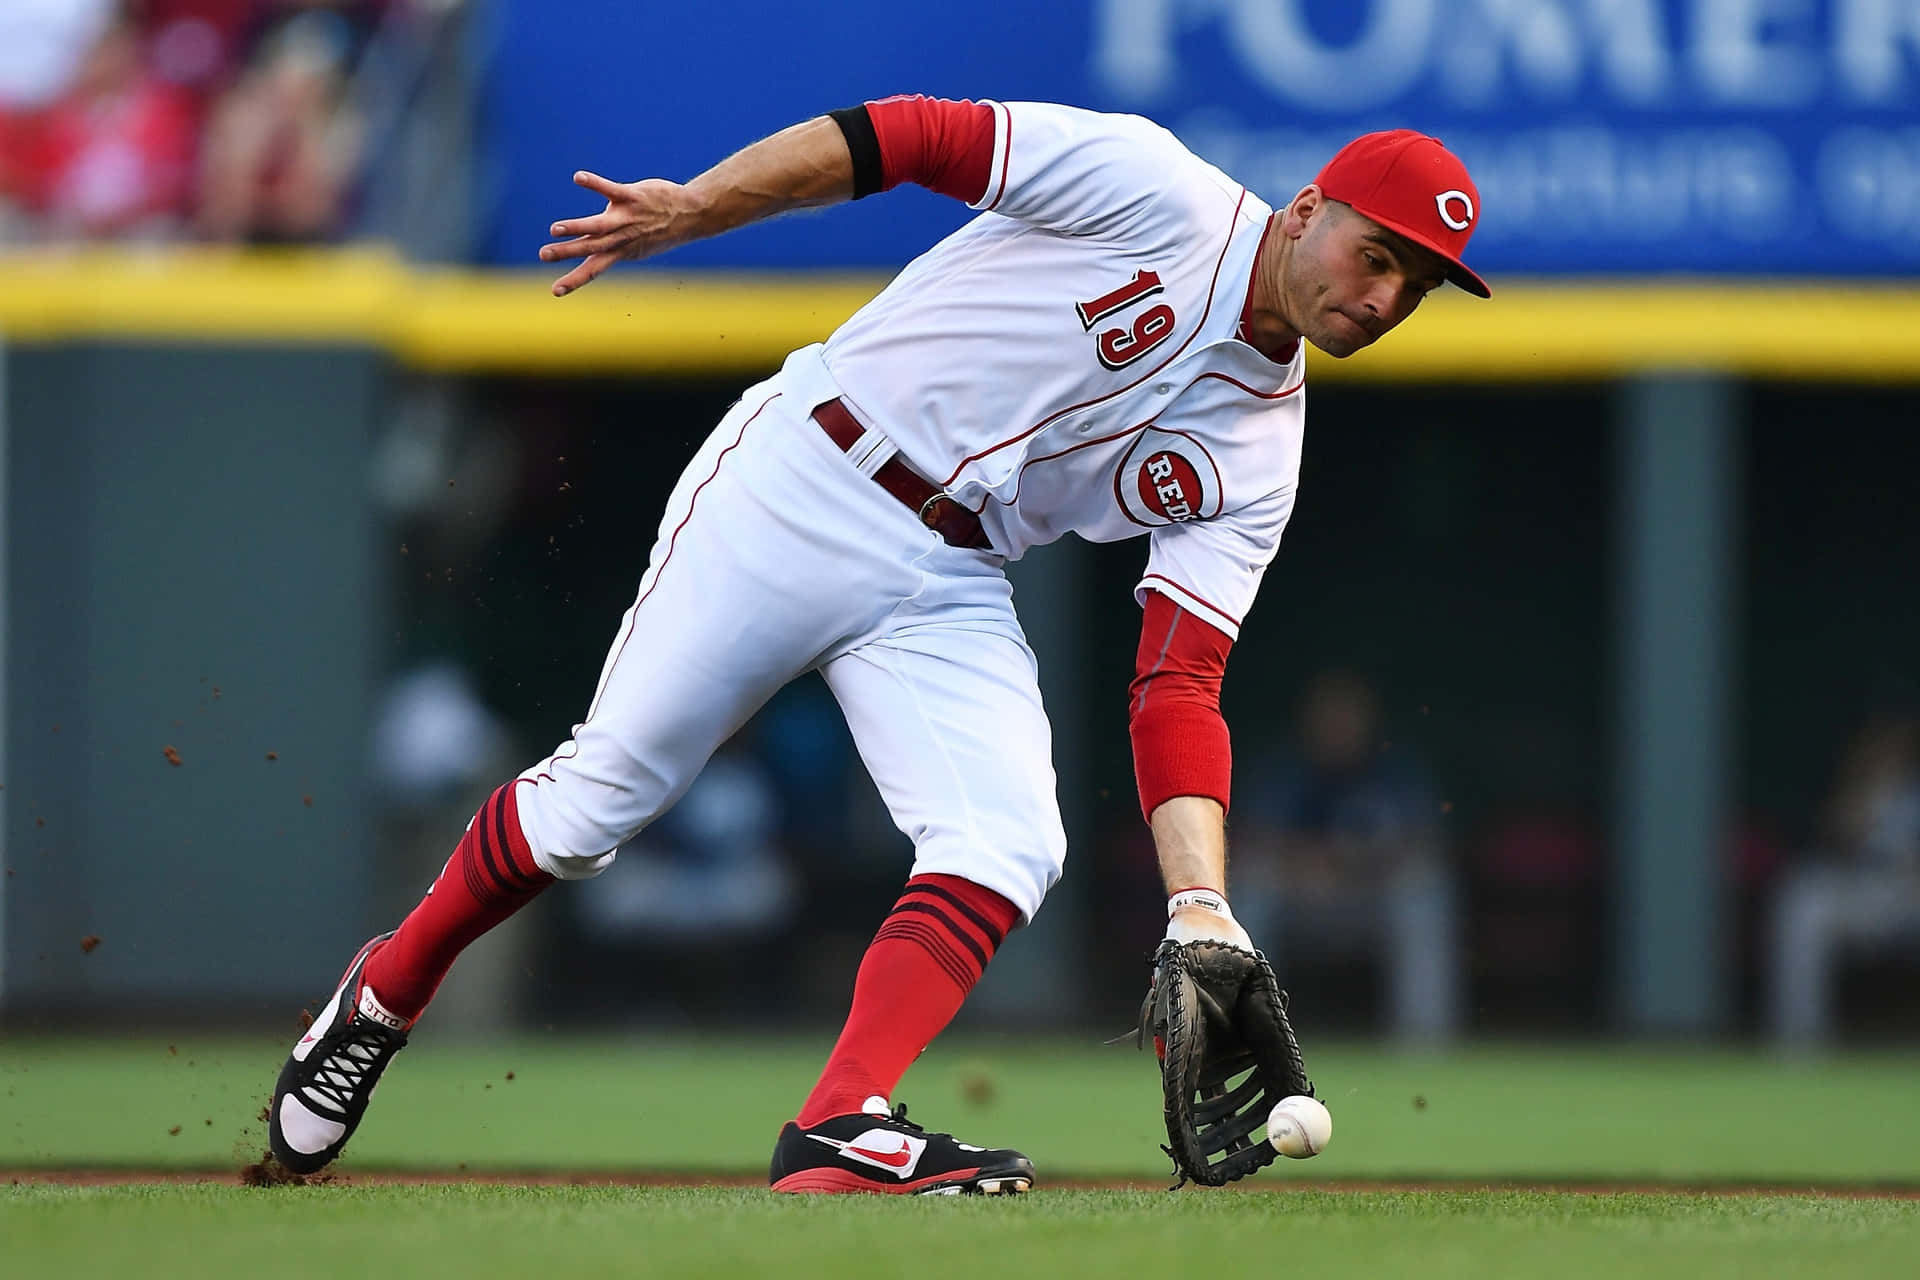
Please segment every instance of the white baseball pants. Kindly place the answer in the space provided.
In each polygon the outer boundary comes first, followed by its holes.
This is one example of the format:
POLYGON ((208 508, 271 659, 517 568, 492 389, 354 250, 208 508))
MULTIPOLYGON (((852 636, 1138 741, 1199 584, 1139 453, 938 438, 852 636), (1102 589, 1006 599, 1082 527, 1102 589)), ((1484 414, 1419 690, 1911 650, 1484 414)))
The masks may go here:
POLYGON ((679 799, 712 754, 784 684, 810 669, 821 669, 895 821, 916 847, 913 872, 958 875, 1002 894, 1030 918, 1061 871, 1066 848, 1056 800, 1050 732, 1036 681, 1036 661, 1019 626, 1000 556, 948 545, 858 469, 809 416, 820 390, 783 373, 752 389, 729 411, 684 472, 669 501, 635 603, 624 616, 585 719, 551 757, 522 773, 517 810, 537 863, 562 880, 592 877, 611 863, 618 848, 679 799))

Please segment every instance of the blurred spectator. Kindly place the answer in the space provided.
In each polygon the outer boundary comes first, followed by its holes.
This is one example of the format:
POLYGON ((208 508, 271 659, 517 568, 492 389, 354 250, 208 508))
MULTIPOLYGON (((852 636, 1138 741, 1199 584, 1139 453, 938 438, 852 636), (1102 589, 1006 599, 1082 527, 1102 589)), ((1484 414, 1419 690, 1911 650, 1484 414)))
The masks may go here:
POLYGON ((1458 1031, 1461 1009, 1456 888, 1440 849, 1436 802, 1423 769, 1408 749, 1383 744, 1380 699, 1370 683, 1352 673, 1331 670, 1313 678, 1303 700, 1295 745, 1241 772, 1236 788, 1231 895, 1236 913, 1257 943, 1274 955, 1292 957, 1365 950, 1385 952, 1391 1029, 1403 1038, 1425 1040, 1445 1038, 1458 1031))
POLYGON ((0 6, 0 243, 25 238, 31 228, 29 202, 41 112, 71 86, 80 65, 114 17, 114 0, 10 0, 0 6))
MULTIPOLYGON (((154 75, 144 62, 141 32, 126 9, 112 10, 53 97, 38 105, 28 99, 0 125, 0 183, 15 212, 14 237, 37 239, 154 238, 175 234, 188 215, 198 120, 192 96, 154 75)), ((64 38, 86 28, 62 25, 57 33, 64 38)), ((24 87, 39 93, 47 86, 40 80, 24 87)))
POLYGON ((1877 946, 1920 939, 1920 712, 1905 708, 1873 715, 1843 752, 1826 812, 1821 847, 1812 860, 1785 878, 1775 900, 1770 960, 1772 1033, 1781 1046, 1805 1048, 1827 1041, 1832 1033, 1832 973, 1839 948, 1848 944, 1877 946))
POLYGON ((1850 853, 1864 867, 1909 876, 1920 873, 1920 714, 1908 712, 1878 717, 1855 739, 1842 763, 1827 820, 1829 846, 1850 853))
POLYGON ((271 243, 333 239, 347 231, 355 216, 356 192, 380 129, 391 147, 411 95, 442 69, 429 64, 436 33, 460 0, 417 6, 400 0, 7 0, 0 7, 0 242, 171 238, 194 233, 214 240, 271 243))
POLYGON ((147 61, 157 76, 194 94, 201 107, 230 83, 252 35, 263 19, 263 0, 128 0, 145 36, 147 61))
POLYGON ((116 9, 115 0, 9 0, 0 7, 0 113, 24 112, 47 105, 70 84, 86 54, 113 19, 116 9))
POLYGON ((343 230, 363 144, 363 124, 347 97, 348 74, 359 36, 348 14, 319 5, 299 7, 274 26, 255 47, 242 74, 217 104, 206 132, 202 162, 199 228, 209 238, 271 243, 328 239, 343 230))
POLYGON ((392 677, 383 693, 373 730, 373 784, 385 804, 398 814, 438 816, 452 795, 462 798, 493 775, 483 772, 509 752, 504 728, 476 694, 471 678, 456 662, 441 658, 425 661, 392 677))

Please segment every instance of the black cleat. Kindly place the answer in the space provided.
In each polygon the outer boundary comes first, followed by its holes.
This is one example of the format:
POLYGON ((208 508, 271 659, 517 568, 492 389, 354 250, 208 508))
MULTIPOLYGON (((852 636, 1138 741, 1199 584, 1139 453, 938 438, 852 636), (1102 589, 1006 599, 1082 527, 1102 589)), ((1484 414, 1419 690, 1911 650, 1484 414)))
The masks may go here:
POLYGON ((368 942, 358 953, 324 1009, 294 1047, 276 1082, 269 1118, 269 1139, 273 1157, 288 1170, 303 1174, 316 1172, 336 1158, 359 1124, 377 1082, 392 1056, 406 1045, 413 1020, 399 1018, 383 1007, 361 976, 371 954, 394 934, 386 933, 368 942))
POLYGON ((790 1121, 782 1130, 773 1153, 769 1177, 774 1191, 797 1193, 861 1193, 929 1195, 1014 1194, 1029 1191, 1034 1181, 1034 1166, 1025 1155, 1009 1149, 988 1149, 956 1141, 950 1134, 929 1132, 907 1120, 904 1103, 888 1112, 885 1098, 870 1097, 865 1112, 831 1118, 805 1131, 790 1121))

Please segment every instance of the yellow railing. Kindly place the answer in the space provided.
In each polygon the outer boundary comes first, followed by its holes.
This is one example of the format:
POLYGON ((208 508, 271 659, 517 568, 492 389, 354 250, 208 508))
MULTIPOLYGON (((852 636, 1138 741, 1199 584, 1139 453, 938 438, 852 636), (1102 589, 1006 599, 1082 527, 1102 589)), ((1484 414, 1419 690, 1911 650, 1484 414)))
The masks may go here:
MULTIPOLYGON (((523 374, 734 374, 770 369, 793 346, 822 338, 885 283, 881 275, 698 273, 622 269, 565 301, 547 291, 553 271, 426 269, 377 250, 244 252, 190 250, 53 252, 0 256, 0 335, 12 343, 118 339, 191 342, 368 343, 383 347, 408 366, 445 372, 523 374)), ((1315 380, 1514 381, 1611 378, 1648 370, 1706 370, 1764 377, 1879 382, 1920 381, 1920 280, 1881 285, 1823 282, 1711 283, 1658 279, 1633 281, 1494 280, 1496 298, 1486 303, 1444 290, 1401 330, 1349 361, 1314 360, 1315 380)))

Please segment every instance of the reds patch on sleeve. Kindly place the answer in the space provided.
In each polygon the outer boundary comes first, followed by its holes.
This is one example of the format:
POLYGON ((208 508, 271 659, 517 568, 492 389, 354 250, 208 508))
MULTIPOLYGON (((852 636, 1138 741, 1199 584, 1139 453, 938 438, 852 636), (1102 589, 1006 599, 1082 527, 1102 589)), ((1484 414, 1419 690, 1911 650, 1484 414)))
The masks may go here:
POLYGON ((1116 496, 1129 519, 1143 526, 1156 526, 1207 518, 1219 514, 1221 502, 1220 473, 1210 454, 1197 441, 1183 435, 1150 429, 1144 433, 1124 457, 1115 476, 1116 496))

